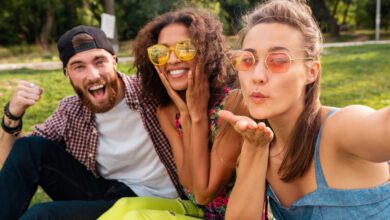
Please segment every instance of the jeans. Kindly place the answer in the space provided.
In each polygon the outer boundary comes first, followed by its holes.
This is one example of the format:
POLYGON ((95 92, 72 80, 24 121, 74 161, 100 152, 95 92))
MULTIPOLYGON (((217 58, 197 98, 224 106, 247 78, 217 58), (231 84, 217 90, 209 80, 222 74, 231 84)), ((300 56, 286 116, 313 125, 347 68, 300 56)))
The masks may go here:
POLYGON ((41 137, 27 137, 17 140, 11 151, 0 172, 0 219, 79 219, 95 219, 109 208, 121 197, 133 197, 137 195, 128 187, 124 184, 114 180, 107 180, 102 178, 96 177, 66 151, 64 144, 60 144, 41 137), (39 184, 53 201, 35 205, 26 211, 31 200, 37 189, 39 184))

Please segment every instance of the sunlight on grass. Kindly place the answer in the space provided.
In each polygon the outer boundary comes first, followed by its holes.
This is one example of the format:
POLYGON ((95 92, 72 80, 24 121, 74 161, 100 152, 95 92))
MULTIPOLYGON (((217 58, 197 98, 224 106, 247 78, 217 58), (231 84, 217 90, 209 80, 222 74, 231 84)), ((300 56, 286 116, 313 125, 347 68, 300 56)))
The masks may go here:
POLYGON ((359 46, 339 48, 331 48, 326 50, 322 60, 323 69, 321 95, 321 100, 323 104, 332 105, 338 107, 353 104, 362 104, 367 105, 376 109, 389 105, 390 95, 390 67, 388 59, 390 55, 390 45, 369 45, 365 46, 359 46))

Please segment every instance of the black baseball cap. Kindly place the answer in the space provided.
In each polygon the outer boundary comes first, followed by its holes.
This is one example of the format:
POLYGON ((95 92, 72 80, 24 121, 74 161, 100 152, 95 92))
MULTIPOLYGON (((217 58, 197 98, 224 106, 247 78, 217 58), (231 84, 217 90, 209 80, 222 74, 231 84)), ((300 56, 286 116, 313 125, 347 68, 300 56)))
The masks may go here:
POLYGON ((60 58, 65 68, 70 58, 76 54, 85 51, 93 49, 104 49, 110 53, 114 55, 115 53, 111 43, 102 30, 98 28, 84 25, 80 25, 73 28, 64 33, 60 38, 57 43, 60 58), (90 35, 94 39, 81 44, 76 47, 73 45, 72 40, 75 36, 82 33, 90 35))

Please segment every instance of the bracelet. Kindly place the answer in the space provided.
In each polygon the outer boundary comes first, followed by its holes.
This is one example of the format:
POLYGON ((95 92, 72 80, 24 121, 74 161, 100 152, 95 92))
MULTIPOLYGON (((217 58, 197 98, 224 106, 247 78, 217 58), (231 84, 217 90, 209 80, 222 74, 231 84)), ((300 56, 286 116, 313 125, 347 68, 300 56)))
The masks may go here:
POLYGON ((16 121, 22 118, 24 114, 24 113, 20 116, 18 117, 12 114, 9 110, 9 102, 5 105, 4 110, 4 114, 10 119, 14 121, 16 121))
POLYGON ((21 118, 19 123, 18 126, 14 127, 10 127, 5 124, 5 121, 4 116, 2 117, 1 126, 2 128, 5 132, 14 136, 18 136, 22 129, 23 124, 21 118))

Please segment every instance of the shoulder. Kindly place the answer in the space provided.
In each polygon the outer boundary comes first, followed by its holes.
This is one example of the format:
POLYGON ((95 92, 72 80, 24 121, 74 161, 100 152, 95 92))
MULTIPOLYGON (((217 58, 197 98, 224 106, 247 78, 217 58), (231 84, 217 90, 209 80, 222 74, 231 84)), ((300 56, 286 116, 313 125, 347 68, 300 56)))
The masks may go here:
POLYGON ((167 106, 160 106, 157 108, 156 115, 159 122, 163 129, 167 132, 166 128, 175 128, 177 123, 178 123, 177 110, 174 105, 169 105, 167 106))
POLYGON ((361 105, 352 105, 341 108, 337 108, 326 106, 322 107, 322 111, 321 116, 323 122, 327 117, 329 117, 327 121, 329 121, 326 126, 334 127, 338 127, 342 125, 342 124, 347 125, 349 121, 350 122, 360 120, 361 118, 366 116, 374 112, 375 112, 375 110, 369 107, 361 105))
POLYGON ((59 104, 58 107, 57 111, 64 112, 64 113, 81 111, 83 109, 83 105, 82 102, 78 96, 69 96, 62 99, 59 104))
POLYGON ((141 82, 140 77, 134 74, 129 76, 122 73, 118 73, 120 77, 121 77, 125 84, 126 90, 131 91, 129 92, 136 91, 140 91, 141 86, 141 82))
POLYGON ((361 134, 363 135, 365 127, 368 127, 367 121, 370 121, 369 116, 376 111, 366 106, 358 105, 352 105, 341 108, 322 107, 321 115, 322 133, 323 139, 321 139, 321 143, 331 146, 332 149, 346 151, 350 152, 352 148, 349 147, 353 145, 356 146, 355 140, 359 139, 361 136, 358 137, 357 134, 361 134))
POLYGON ((142 77, 135 74, 129 76, 122 74, 120 74, 124 82, 125 86, 126 92, 130 100, 128 101, 130 102, 133 100, 137 100, 142 104, 144 104, 144 107, 147 108, 156 107, 158 103, 156 99, 155 99, 150 96, 145 95, 142 84, 141 78, 142 77))

